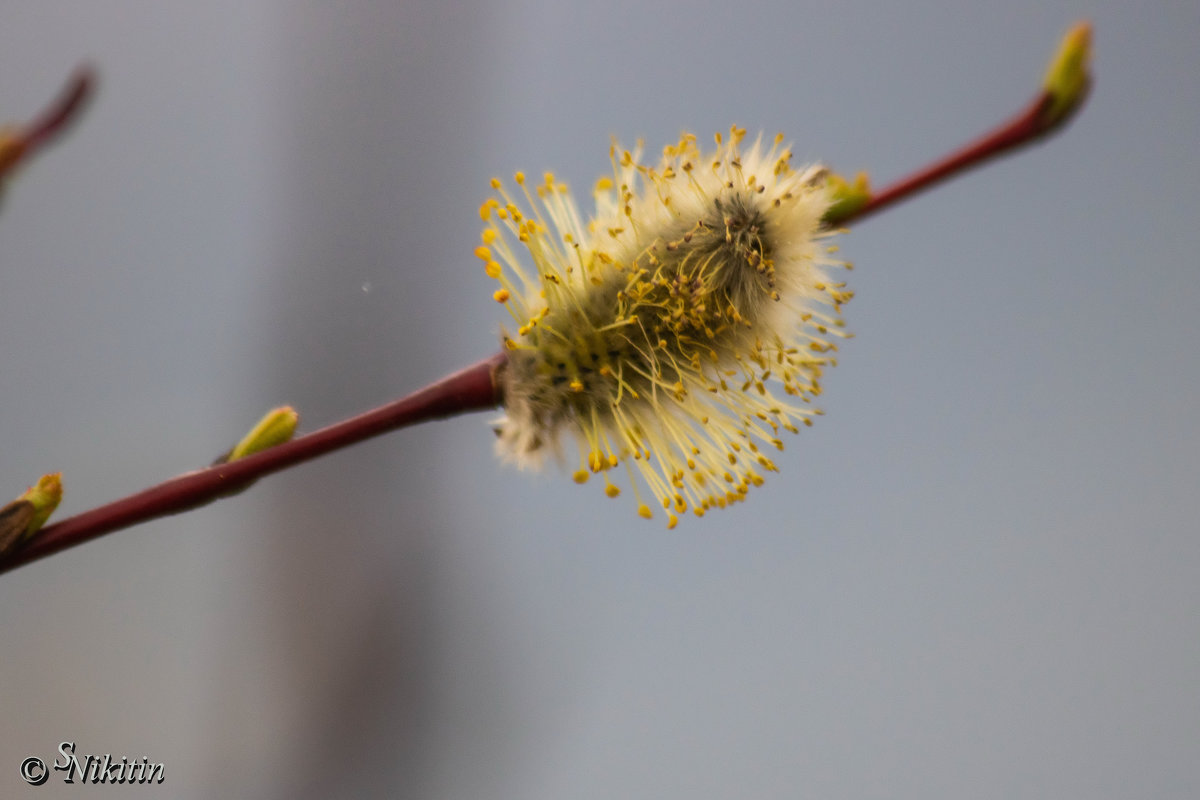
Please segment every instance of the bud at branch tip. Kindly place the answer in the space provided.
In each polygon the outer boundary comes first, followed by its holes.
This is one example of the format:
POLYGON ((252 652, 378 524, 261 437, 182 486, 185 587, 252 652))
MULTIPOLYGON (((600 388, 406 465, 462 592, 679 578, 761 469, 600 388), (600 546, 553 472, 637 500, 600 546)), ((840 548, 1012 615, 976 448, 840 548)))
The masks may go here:
POLYGON ((1043 88, 1050 98, 1050 103, 1045 113, 1047 122, 1058 122, 1070 114, 1086 96, 1091 83, 1090 67, 1091 57, 1092 27, 1089 22, 1078 22, 1065 34, 1055 55, 1049 64, 1043 83, 1043 88))

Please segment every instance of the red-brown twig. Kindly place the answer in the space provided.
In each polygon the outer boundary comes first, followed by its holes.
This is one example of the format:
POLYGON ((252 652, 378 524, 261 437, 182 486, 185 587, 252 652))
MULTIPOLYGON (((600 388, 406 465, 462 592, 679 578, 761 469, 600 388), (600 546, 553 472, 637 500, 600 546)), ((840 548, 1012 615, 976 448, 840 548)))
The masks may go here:
POLYGON ((903 200, 907 200, 947 179, 961 175, 1015 149, 1030 144, 1053 133, 1065 125, 1072 115, 1052 116, 1048 113, 1054 104, 1054 97, 1047 91, 1042 91, 1025 110, 975 141, 925 168, 906 177, 878 192, 872 193, 865 205, 841 215, 831 216, 826 221, 832 228, 859 221, 903 200))
POLYGON ((0 148, 0 179, 6 177, 18 164, 27 159, 66 130, 79 115, 93 93, 96 81, 94 72, 89 66, 80 66, 72 75, 56 100, 37 117, 14 134, 10 134, 5 147, 0 148))
POLYGON ((183 474, 158 485, 43 528, 28 545, 0 563, 1 573, 96 537, 149 520, 186 511, 237 491, 259 478, 375 436, 421 422, 494 407, 498 404, 493 373, 505 359, 498 354, 434 383, 406 397, 239 460, 183 474))

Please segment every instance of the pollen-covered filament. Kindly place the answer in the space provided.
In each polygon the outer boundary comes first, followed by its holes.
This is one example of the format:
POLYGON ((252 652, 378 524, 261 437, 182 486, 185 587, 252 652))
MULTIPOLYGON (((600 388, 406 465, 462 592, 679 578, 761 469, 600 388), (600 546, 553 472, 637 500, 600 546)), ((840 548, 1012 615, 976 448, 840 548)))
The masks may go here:
POLYGON ((743 499, 775 466, 765 452, 783 448, 782 435, 810 423, 824 368, 835 364, 836 340, 845 336, 839 308, 852 297, 843 284, 829 279, 829 268, 846 265, 831 259, 819 222, 830 201, 822 169, 793 170, 779 136, 769 148, 758 142, 742 153, 743 130, 735 127, 714 153, 702 154, 690 134, 666 149, 657 167, 642 166, 636 153, 611 148, 613 175, 596 183, 596 215, 585 227, 568 189, 549 174, 532 191, 518 172, 519 197, 493 179, 498 195, 479 209, 487 225, 477 255, 500 284, 494 296, 510 310, 516 330, 503 335, 510 356, 501 376, 506 414, 497 427, 500 454, 523 465, 537 465, 547 450, 556 451, 562 432, 572 433, 579 445, 578 483, 600 474, 609 497, 621 492, 609 473, 624 462, 641 517, 653 517, 652 506, 662 506, 670 528, 689 509, 698 515, 743 499), (639 482, 656 498, 643 500, 639 482))

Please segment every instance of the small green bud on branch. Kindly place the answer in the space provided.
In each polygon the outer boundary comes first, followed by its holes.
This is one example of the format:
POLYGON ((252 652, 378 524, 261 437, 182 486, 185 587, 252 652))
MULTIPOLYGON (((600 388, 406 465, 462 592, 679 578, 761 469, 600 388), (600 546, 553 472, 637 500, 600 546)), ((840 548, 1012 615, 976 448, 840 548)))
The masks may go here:
MULTIPOLYGON (((293 408, 286 406, 269 411, 232 449, 215 460, 213 466, 233 462, 278 445, 292 439, 299 420, 299 415, 293 408)), ((218 499, 239 494, 253 486, 252 480, 221 495, 218 499)))
POLYGON ((240 459, 290 440, 294 435, 300 416, 292 407, 284 406, 270 411, 226 454, 219 458, 216 463, 226 463, 240 459))
POLYGON ((53 473, 42 476, 36 484, 28 489, 20 496, 0 509, 0 558, 16 551, 26 544, 45 523, 61 501, 62 495, 61 473, 53 473))

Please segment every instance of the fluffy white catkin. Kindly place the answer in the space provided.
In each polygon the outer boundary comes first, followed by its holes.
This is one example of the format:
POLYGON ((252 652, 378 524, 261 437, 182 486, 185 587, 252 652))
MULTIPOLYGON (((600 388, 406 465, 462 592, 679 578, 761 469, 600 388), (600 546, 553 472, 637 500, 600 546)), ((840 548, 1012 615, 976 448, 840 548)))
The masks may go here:
POLYGON ((493 296, 511 312, 517 330, 503 334, 509 358, 499 377, 506 415, 496 425, 499 455, 522 466, 540 466, 546 453, 560 453, 564 435, 578 442, 580 465, 574 476, 579 483, 601 474, 609 497, 620 494, 610 472, 624 461, 641 517, 654 516, 637 477, 665 510, 670 528, 689 507, 698 515, 740 500, 776 466, 761 449, 783 447, 781 431, 795 432, 820 412, 810 406, 825 368, 835 364, 836 341, 846 336, 839 310, 853 294, 829 277, 833 269, 849 266, 835 259, 821 220, 831 201, 824 168, 793 168, 781 135, 768 146, 759 139, 743 151, 745 131, 735 126, 727 139, 717 134, 715 152, 701 152, 690 133, 666 149, 655 167, 639 164, 639 153, 611 147, 612 173, 595 184, 595 216, 585 225, 568 188, 549 174, 532 191, 523 173, 515 174, 516 193, 492 179, 497 195, 479 209, 486 226, 476 253, 500 287, 493 296))

